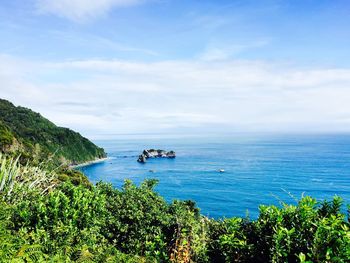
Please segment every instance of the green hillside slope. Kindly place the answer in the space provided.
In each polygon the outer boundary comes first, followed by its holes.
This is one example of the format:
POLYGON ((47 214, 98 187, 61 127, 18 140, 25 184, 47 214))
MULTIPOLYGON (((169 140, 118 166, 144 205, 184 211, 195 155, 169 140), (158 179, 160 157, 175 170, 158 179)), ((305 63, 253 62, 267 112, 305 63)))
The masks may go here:
POLYGON ((97 146, 87 139, 82 136, 78 133, 66 128, 59 127, 37 113, 29 109, 22 107, 17 107, 7 100, 0 99, 0 151, 7 153, 21 153, 22 156, 27 159, 39 161, 46 159, 50 156, 55 164, 67 164, 67 165, 80 163, 104 157, 107 156, 103 149, 97 146))

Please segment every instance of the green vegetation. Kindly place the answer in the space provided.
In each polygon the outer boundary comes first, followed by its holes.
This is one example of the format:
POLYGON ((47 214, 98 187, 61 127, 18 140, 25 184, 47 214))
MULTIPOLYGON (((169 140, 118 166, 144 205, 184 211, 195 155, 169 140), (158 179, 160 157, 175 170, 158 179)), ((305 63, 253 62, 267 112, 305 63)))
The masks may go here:
POLYGON ((0 157, 0 262, 7 262, 350 262, 350 229, 349 217, 340 212, 342 200, 336 196, 331 202, 318 203, 310 197, 304 197, 295 205, 283 204, 281 208, 273 206, 261 206, 259 216, 255 221, 248 218, 232 218, 221 220, 209 219, 201 215, 192 201, 175 201, 169 204, 153 190, 157 181, 151 180, 145 181, 139 187, 127 180, 122 189, 115 189, 110 184, 100 183, 95 186, 76 185, 58 180, 55 171, 48 172, 40 168, 20 164, 17 159, 0 157))
POLYGON ((33 163, 39 163, 51 158, 51 163, 58 165, 65 164, 65 165, 76 164, 107 156, 103 149, 98 147, 78 133, 66 128, 57 127, 57 126, 37 113, 23 107, 16 107, 8 101, 0 99, 0 151, 15 155, 21 154, 21 162, 29 160, 33 163))
POLYGON ((13 142, 14 138, 13 134, 12 134, 7 126, 0 121, 0 146, 5 148, 11 146, 13 142))
POLYGON ((78 134, 68 129, 58 127, 37 113, 25 108, 17 107, 5 100, 0 100, 0 153, 0 180, 0 262, 251 262, 257 263, 262 262, 350 262, 350 227, 349 216, 341 212, 342 200, 336 196, 332 201, 320 203, 310 197, 304 197, 295 205, 261 206, 259 217, 255 220, 238 217, 220 220, 210 219, 201 215, 194 202, 174 200, 170 205, 154 191, 156 180, 148 180, 137 186, 130 181, 126 181, 122 189, 114 189, 111 184, 101 183, 93 186, 82 173, 61 166, 64 164, 78 163, 106 156, 104 151, 78 134))

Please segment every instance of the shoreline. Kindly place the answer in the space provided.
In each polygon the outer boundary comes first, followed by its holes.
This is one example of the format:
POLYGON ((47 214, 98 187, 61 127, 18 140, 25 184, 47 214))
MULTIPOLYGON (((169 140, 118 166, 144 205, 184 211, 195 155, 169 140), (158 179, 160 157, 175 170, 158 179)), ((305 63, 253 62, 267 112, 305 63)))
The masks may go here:
POLYGON ((74 165, 69 165, 69 168, 72 169, 83 167, 91 165, 98 163, 104 162, 108 160, 110 158, 106 157, 104 158, 98 159, 90 161, 85 162, 80 164, 74 165))

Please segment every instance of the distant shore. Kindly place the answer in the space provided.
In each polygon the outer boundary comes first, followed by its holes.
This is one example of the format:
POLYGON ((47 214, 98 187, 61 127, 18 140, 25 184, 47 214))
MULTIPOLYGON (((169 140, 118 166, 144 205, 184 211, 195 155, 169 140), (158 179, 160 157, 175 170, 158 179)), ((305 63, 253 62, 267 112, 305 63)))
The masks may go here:
POLYGON ((107 157, 105 158, 103 158, 90 161, 85 162, 80 164, 74 165, 69 165, 69 168, 73 169, 76 168, 87 166, 98 163, 106 161, 110 158, 107 157))

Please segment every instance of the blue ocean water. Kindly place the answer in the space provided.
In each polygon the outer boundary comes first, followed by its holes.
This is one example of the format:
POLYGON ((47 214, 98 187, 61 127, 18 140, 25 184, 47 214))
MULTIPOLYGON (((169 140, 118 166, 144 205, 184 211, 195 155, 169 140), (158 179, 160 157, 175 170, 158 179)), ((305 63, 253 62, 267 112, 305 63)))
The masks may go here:
POLYGON ((154 178, 160 180, 156 190, 169 202, 174 199, 190 199, 195 201, 203 214, 215 218, 237 216, 244 216, 248 213, 251 218, 257 218, 259 204, 272 204, 279 205, 281 201, 293 204, 303 195, 311 195, 319 200, 330 199, 335 195, 341 196, 347 204, 350 204, 350 135, 284 135, 240 136, 210 136, 206 137, 192 136, 176 136, 172 137, 152 136, 121 136, 117 139, 94 141, 99 145, 105 148, 110 159, 104 162, 80 168, 93 182, 103 181, 110 182, 117 187, 121 187, 126 177, 138 184, 147 178, 154 178), (176 159, 151 159, 145 164, 141 164, 136 161, 143 149, 156 148, 175 151, 177 155, 176 159), (224 169, 225 173, 219 173, 218 169, 224 169))

